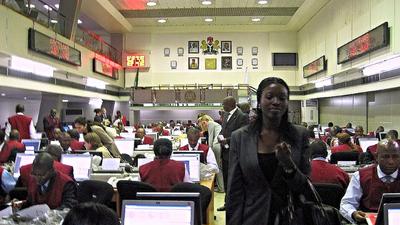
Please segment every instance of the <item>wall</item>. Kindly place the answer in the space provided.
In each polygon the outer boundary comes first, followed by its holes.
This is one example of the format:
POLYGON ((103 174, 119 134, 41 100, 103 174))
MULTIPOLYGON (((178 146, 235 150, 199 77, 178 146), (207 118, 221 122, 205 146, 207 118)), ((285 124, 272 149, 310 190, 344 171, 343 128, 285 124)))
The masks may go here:
POLYGON ((197 115, 200 113, 206 113, 206 114, 211 116, 214 120, 219 119, 219 117, 218 110, 182 110, 178 109, 170 110, 156 110, 147 109, 143 110, 140 110, 140 120, 142 123, 146 123, 155 122, 165 121, 169 122, 171 120, 175 120, 175 121, 179 120, 183 121, 192 120, 193 123, 196 123, 197 119, 197 115))
MULTIPOLYGON (((126 51, 134 52, 138 50, 145 50, 150 51, 150 70, 147 72, 140 72, 139 86, 150 86, 162 84, 208 84, 212 83, 217 84, 229 84, 248 83, 253 86, 257 86, 262 79, 268 76, 278 76, 284 79, 290 85, 295 85, 296 68, 284 69, 273 68, 271 57, 273 52, 297 52, 296 32, 276 32, 250 33, 194 33, 172 34, 160 34, 130 33, 125 35, 124 40, 124 47, 126 51), (202 53, 196 54, 188 54, 188 41, 200 41, 205 40, 208 36, 212 36, 216 40, 222 41, 227 40, 232 41, 232 54, 204 55, 202 53), (221 69, 221 56, 232 56, 233 69, 228 71, 221 69), (241 70, 236 68, 236 61, 237 57, 236 48, 239 46, 243 47, 243 57, 244 65, 241 70), (255 46, 258 47, 258 69, 253 69, 251 65, 251 48, 255 46), (217 70, 205 70, 204 62, 205 58, 217 58, 217 70), (200 61, 199 70, 188 70, 188 57, 199 57, 200 61), (170 60, 177 60, 177 70, 171 70, 170 66, 170 60), (184 54, 181 58, 177 56, 177 47, 184 47, 184 54), (164 48, 170 48, 170 57, 164 57, 164 48)), ((132 86, 135 78, 135 72, 128 72, 126 77, 127 81, 127 86, 132 86)))
POLYGON ((303 77, 302 72, 302 67, 307 64, 324 55, 328 60, 327 72, 317 76, 320 77, 327 77, 340 72, 353 68, 357 68, 361 66, 400 52, 400 29, 397 27, 400 22, 400 2, 397 0, 335 0, 330 2, 313 17, 298 33, 299 70, 296 82, 297 85, 301 85, 307 82, 303 77), (356 38, 366 32, 378 26, 384 22, 388 22, 390 29, 390 46, 366 55, 360 58, 341 65, 337 65, 337 48, 356 38))
POLYGON ((8 121, 8 117, 15 115, 15 108, 17 104, 23 104, 25 108, 25 112, 24 114, 32 117, 35 126, 38 121, 39 112, 41 104, 41 100, 39 99, 30 100, 28 99, 26 100, 18 98, 2 97, 0 97, 0 126, 4 128, 6 122, 8 121))

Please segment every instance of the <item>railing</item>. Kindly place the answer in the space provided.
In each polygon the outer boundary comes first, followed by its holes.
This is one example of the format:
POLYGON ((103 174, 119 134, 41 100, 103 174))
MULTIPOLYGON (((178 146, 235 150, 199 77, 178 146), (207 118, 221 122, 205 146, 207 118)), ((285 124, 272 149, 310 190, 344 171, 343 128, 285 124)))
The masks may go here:
MULTIPOLYGON (((57 8, 47 4, 41 0, 0 0, 0 3, 17 12, 25 16, 30 18, 39 23, 47 27, 64 36, 65 36, 65 27, 71 21, 67 21, 65 16, 60 13, 57 8)), ((104 56, 113 61, 119 64, 122 64, 122 54, 116 49, 109 44, 105 42, 102 38, 92 32, 77 28, 75 38, 75 42, 99 54, 104 56)))

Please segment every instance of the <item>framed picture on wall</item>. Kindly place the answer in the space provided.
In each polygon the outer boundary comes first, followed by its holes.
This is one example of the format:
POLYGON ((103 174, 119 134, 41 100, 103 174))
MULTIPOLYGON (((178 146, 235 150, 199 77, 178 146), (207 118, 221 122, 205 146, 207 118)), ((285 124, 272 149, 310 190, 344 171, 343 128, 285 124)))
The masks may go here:
POLYGON ((221 41, 221 53, 232 53, 232 41, 221 41))
POLYGON ((215 58, 206 58, 205 61, 205 69, 208 70, 216 70, 217 66, 217 59, 215 58))
POLYGON ((177 61, 176 60, 172 60, 171 62, 170 60, 170 65, 171 69, 176 69, 177 67, 177 61))
POLYGON ((164 55, 165 57, 169 57, 170 55, 170 48, 164 48, 164 55))
POLYGON ((252 54, 253 56, 257 56, 258 54, 258 47, 252 47, 252 54))
POLYGON ((237 60, 237 66, 239 67, 243 66, 243 59, 239 58, 237 60))
POLYGON ((198 70, 199 68, 199 57, 188 57, 188 69, 193 70, 198 70))
POLYGON ((237 49, 237 54, 238 56, 242 56, 243 54, 243 47, 237 47, 236 51, 237 49))
POLYGON ((228 56, 230 57, 226 56, 222 56, 224 57, 221 57, 221 69, 224 70, 231 70, 232 68, 232 57, 228 56))
POLYGON ((178 57, 179 56, 183 56, 184 54, 184 48, 183 47, 179 47, 177 50, 178 57))
POLYGON ((252 58, 251 63, 252 61, 252 66, 258 66, 258 59, 256 58, 252 58))
POLYGON ((188 53, 191 54, 195 54, 199 53, 199 41, 189 41, 188 44, 188 53))

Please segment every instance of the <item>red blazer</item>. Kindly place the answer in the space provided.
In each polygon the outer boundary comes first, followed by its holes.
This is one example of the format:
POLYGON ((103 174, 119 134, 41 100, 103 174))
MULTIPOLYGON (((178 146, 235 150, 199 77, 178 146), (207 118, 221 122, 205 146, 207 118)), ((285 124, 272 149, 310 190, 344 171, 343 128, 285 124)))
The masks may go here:
POLYGON ((60 172, 56 171, 56 174, 54 183, 52 184, 52 188, 48 192, 44 194, 40 194, 38 189, 39 185, 37 183, 35 178, 31 177, 30 177, 28 185, 28 198, 31 201, 32 205, 41 204, 47 204, 51 210, 60 207, 62 203, 63 187, 69 182, 74 182, 70 177, 60 172))
POLYGON ((311 163, 311 181, 314 183, 330 183, 337 184, 341 185, 344 189, 346 189, 348 185, 350 180, 348 174, 343 170, 335 165, 329 163, 325 161, 319 160, 312 160, 311 163))
POLYGON ((144 144, 153 145, 154 141, 154 139, 152 137, 148 136, 144 136, 144 138, 142 144, 144 144))
POLYGON ((86 149, 84 147, 84 142, 79 142, 79 141, 75 139, 71 139, 70 148, 73 150, 82 150, 86 149))
MULTIPOLYGON (((17 179, 19 180, 18 183, 25 187, 27 187, 29 182, 30 176, 32 169, 32 164, 28 164, 21 167, 20 168, 20 177, 17 179)), ((68 176, 72 179, 74 179, 73 172, 73 167, 68 165, 66 165, 54 160, 53 165, 54 169, 68 176)))
POLYGON ((54 129, 57 128, 61 128, 61 125, 60 120, 58 117, 54 117, 54 118, 49 115, 43 119, 44 126, 44 130, 46 134, 48 139, 51 140, 55 140, 54 135, 54 129))
POLYGON ((163 130, 162 133, 161 137, 162 136, 170 136, 170 132, 168 130, 163 130))
MULTIPOLYGON (((334 154, 332 153, 342 152, 346 152, 352 150, 352 149, 349 145, 345 144, 342 144, 331 148, 331 153, 334 154)), ((363 152, 360 146, 356 145, 355 144, 356 150, 357 152, 361 153, 363 152)))
POLYGON ((11 129, 17 129, 19 132, 20 137, 19 141, 21 141, 23 139, 31 139, 30 134, 30 124, 32 120, 32 118, 28 116, 22 115, 18 115, 18 114, 8 118, 8 122, 10 123, 11 127, 11 129))
POLYGON ((380 202, 383 193, 396 193, 400 192, 400 173, 394 182, 390 183, 385 183, 380 180, 377 174, 377 165, 375 164, 372 166, 367 167, 359 170, 360 178, 360 184, 363 191, 363 194, 360 200, 360 208, 361 210, 377 212, 380 202))
POLYGON ((374 144, 376 145, 369 146, 367 149, 367 152, 370 152, 375 157, 377 153, 377 148, 378 144, 374 144))
MULTIPOLYGON (((206 162, 201 162, 207 164, 207 155, 209 150, 209 146, 205 144, 199 144, 198 146, 198 150, 204 152, 204 161, 206 162)), ((180 151, 188 151, 189 149, 189 144, 186 145, 179 148, 180 151)))
POLYGON ((183 162, 179 162, 174 160, 166 159, 156 159, 153 161, 143 165, 139 168, 139 172, 141 181, 148 183, 152 185, 159 191, 170 191, 171 187, 178 183, 183 182, 185 175, 185 166, 183 162))
POLYGON ((25 152, 25 145, 19 142, 14 140, 10 140, 10 141, 5 142, 3 147, 0 153, 0 163, 3 163, 8 162, 11 154, 14 149, 17 150, 18 153, 22 153, 25 152))

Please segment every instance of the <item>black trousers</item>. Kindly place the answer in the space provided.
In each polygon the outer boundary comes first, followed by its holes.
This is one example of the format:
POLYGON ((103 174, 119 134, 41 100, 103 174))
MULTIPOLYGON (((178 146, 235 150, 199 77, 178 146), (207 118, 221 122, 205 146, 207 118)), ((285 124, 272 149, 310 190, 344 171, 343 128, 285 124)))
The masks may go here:
POLYGON ((222 147, 221 150, 222 166, 223 174, 224 190, 226 195, 225 196, 225 202, 226 200, 228 184, 228 179, 229 161, 229 149, 222 147))

